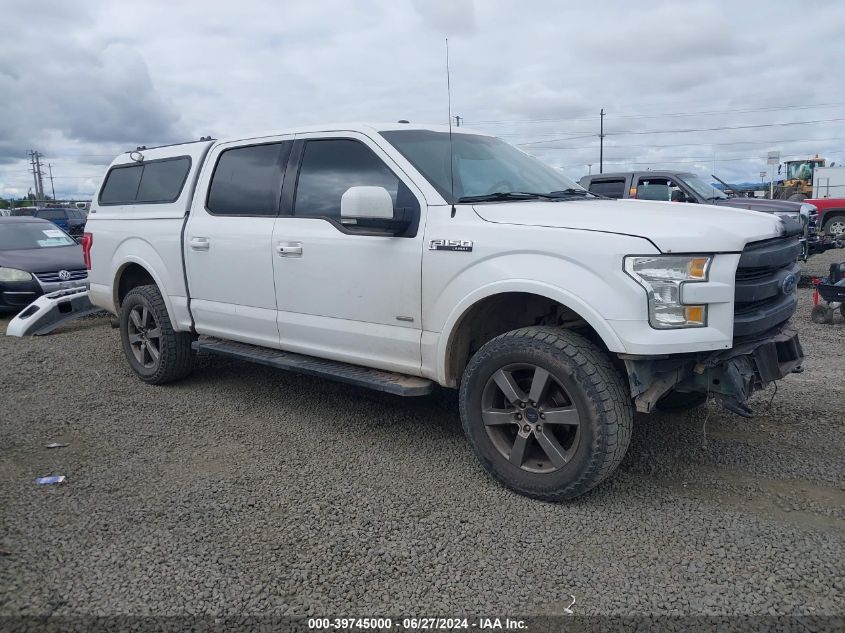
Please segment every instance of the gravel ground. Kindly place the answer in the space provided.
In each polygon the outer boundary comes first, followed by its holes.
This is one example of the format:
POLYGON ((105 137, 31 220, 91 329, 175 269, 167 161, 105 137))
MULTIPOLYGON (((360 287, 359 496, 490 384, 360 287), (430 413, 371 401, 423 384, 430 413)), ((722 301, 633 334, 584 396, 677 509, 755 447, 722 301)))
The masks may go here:
MULTIPOLYGON (((575 614, 845 614, 845 363, 845 320, 825 327, 810 323, 810 289, 801 289, 801 304, 795 319, 807 355, 806 372, 785 379, 770 404, 771 392, 755 396, 756 417, 746 421, 712 405, 696 415, 638 417, 631 448, 614 479, 570 504, 547 504, 520 497, 494 484, 476 463, 462 435, 454 395, 446 390, 430 398, 406 400, 220 358, 205 358, 190 379, 168 387, 146 386, 132 375, 120 351, 118 334, 103 317, 83 320, 48 337, 23 340, 0 336, 0 615, 241 614, 304 615, 560 614, 576 596, 575 614), (65 485, 37 487, 33 478, 45 474, 66 474, 65 485), (47 442, 69 442, 68 448, 46 450, 47 442)), ((822 270, 845 250, 812 260, 822 270)))

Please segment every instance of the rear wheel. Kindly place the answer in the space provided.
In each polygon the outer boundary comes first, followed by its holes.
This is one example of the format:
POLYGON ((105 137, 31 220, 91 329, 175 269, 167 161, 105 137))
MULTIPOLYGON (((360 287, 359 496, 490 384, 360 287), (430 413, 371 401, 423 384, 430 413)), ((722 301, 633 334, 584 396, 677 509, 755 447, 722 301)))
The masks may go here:
POLYGON ((585 493, 600 483, 616 469, 629 445, 633 418, 631 399, 622 377, 599 348, 578 334, 552 327, 536 327, 516 330, 502 335, 485 344, 472 358, 464 373, 460 393, 460 412, 465 433, 482 465, 498 481, 524 495, 551 501, 571 499, 585 493))
POLYGON ((157 287, 153 285, 137 286, 129 291, 123 301, 120 314, 120 329, 123 349, 131 367, 143 381, 153 384, 162 384, 179 379, 189 374, 193 366, 194 354, 191 347, 192 336, 188 333, 174 331, 162 297, 157 287))

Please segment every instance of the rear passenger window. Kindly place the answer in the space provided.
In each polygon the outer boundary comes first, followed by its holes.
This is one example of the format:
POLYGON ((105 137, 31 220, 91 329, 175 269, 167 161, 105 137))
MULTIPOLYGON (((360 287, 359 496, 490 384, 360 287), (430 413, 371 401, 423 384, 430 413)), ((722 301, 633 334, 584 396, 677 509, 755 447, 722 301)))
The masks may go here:
POLYGON ((140 203, 165 202, 173 202, 178 198, 190 167, 190 159, 186 157, 172 160, 164 160, 144 164, 136 201, 140 203))
POLYGON ((625 179, 614 179, 612 180, 595 180, 589 183, 589 191, 596 194, 618 199, 624 197, 625 187, 625 179))
POLYGON ((100 204, 118 204, 130 202, 134 202, 136 197, 143 168, 142 164, 133 166, 114 168, 108 173, 99 198, 100 204))
POLYGON ((190 169, 191 161, 187 156, 177 158, 153 161, 146 163, 113 168, 108 174, 99 197, 100 204, 170 203, 178 199, 190 169))
POLYGON ((313 216, 340 219, 341 197, 352 186, 382 186, 390 193, 395 209, 399 198, 399 206, 415 206, 415 200, 410 191, 373 151, 360 142, 346 139, 328 139, 307 142, 300 170, 293 213, 298 216, 313 216))
POLYGON ((219 158, 210 184, 207 203, 208 212, 218 215, 235 215, 256 216, 277 214, 284 170, 293 142, 284 142, 235 148, 223 151, 219 158))

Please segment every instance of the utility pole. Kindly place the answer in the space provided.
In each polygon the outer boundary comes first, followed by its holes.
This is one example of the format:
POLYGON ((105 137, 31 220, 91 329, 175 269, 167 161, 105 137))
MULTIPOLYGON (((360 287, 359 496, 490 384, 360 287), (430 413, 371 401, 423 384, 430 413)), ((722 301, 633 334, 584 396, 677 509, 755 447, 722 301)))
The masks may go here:
POLYGON ((55 203, 56 197, 55 193, 54 182, 52 172, 52 166, 48 162, 49 177, 51 185, 51 188, 53 200, 55 203))
POLYGON ((603 173, 603 138, 604 140, 603 123, 605 112, 603 107, 600 112, 600 155, 599 174, 603 173))
POLYGON ((460 127, 461 120, 464 118, 459 115, 455 115, 454 117, 456 121, 456 127, 460 127))
POLYGON ((591 173, 592 163, 588 163, 588 175, 592 174, 591 173))
POLYGON ((36 198, 38 198, 38 173, 36 167, 35 157, 36 153, 32 148, 29 152, 31 163, 31 171, 33 175, 35 191, 36 198))
POLYGON ((35 159, 37 171, 38 185, 38 194, 39 200, 44 201, 43 177, 41 169, 40 157, 40 153, 36 151, 35 154, 35 159))

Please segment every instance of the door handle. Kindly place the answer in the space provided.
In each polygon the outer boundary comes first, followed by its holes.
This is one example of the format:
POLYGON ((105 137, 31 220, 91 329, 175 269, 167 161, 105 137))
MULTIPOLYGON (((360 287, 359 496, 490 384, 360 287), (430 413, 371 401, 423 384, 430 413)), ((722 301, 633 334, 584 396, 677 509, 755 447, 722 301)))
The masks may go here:
POLYGON ((280 257, 302 257, 303 250, 301 242, 283 242, 277 244, 276 249, 280 257))
POLYGON ((208 238, 202 237, 192 237, 189 243, 190 247, 194 250, 209 250, 210 244, 208 238))

